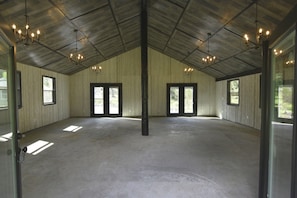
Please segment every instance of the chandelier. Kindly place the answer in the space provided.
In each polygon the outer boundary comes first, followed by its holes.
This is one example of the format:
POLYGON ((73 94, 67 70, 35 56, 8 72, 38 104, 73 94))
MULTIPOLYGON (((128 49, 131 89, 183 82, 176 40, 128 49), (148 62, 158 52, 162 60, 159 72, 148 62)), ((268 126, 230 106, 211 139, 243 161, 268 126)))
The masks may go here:
MULTIPOLYGON (((255 48, 257 48, 261 46, 263 41, 268 39, 270 36, 271 32, 268 30, 264 30, 264 29, 260 27, 259 29, 258 26, 258 6, 257 1, 255 1, 256 9, 255 23, 256 25, 256 43, 255 48)), ((244 41, 247 46, 249 46, 249 38, 248 34, 244 34, 244 41)))
POLYGON ((32 43, 35 41, 39 42, 41 32, 39 31, 41 30, 37 29, 36 33, 30 31, 29 18, 28 14, 27 13, 27 0, 25 0, 25 21, 25 29, 23 32, 22 29, 17 29, 17 28, 16 24, 12 24, 12 29, 14 33, 16 39, 16 43, 24 43, 26 46, 30 44, 30 42, 32 43))
POLYGON ((207 42, 208 48, 207 53, 208 55, 207 56, 202 58, 202 62, 206 64, 210 64, 215 62, 216 58, 215 56, 211 56, 210 54, 209 47, 209 42, 211 34, 212 33, 208 33, 208 38, 207 42))
POLYGON ((184 67, 184 73, 188 75, 192 73, 194 70, 194 69, 190 67, 186 67, 185 69, 184 67))
POLYGON ((96 66, 92 66, 91 69, 93 71, 97 73, 100 73, 102 71, 102 67, 98 65, 94 65, 96 66))
POLYGON ((76 45, 75 52, 71 52, 69 55, 69 60, 75 63, 75 64, 79 64, 84 58, 84 56, 80 53, 78 53, 78 49, 77 45, 78 41, 77 35, 78 31, 76 28, 74 31, 76 34, 76 45))

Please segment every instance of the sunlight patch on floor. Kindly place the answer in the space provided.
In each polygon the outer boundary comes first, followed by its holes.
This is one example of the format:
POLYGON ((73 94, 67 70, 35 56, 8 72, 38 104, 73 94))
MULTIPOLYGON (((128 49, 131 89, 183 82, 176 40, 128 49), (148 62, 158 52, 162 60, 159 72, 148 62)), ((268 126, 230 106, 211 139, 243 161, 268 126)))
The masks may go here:
POLYGON ((39 140, 27 146, 27 153, 34 155, 36 155, 45 150, 55 144, 53 143, 51 143, 43 140, 39 140))
POLYGON ((83 128, 84 127, 80 126, 71 125, 66 128, 62 130, 64 131, 67 132, 73 132, 74 133, 83 128))

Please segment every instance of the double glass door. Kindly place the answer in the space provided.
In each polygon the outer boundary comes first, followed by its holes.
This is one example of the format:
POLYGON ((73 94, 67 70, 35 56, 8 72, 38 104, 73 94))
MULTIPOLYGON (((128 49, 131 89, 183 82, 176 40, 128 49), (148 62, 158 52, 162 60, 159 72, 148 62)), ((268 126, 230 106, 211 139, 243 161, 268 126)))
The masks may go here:
POLYGON ((170 116, 193 116, 197 115, 197 84, 167 84, 167 115, 170 116))
POLYGON ((117 116, 121 116, 122 114, 122 100, 121 91, 122 85, 118 83, 92 83, 91 86, 91 116, 96 117, 105 116, 110 117, 117 116))

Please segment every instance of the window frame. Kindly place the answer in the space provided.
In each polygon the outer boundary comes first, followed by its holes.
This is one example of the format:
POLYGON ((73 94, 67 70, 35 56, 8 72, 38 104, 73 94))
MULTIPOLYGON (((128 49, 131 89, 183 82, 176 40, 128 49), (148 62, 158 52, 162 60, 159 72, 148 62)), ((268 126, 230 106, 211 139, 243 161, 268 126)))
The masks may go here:
POLYGON ((44 106, 51 105, 52 105, 56 104, 56 78, 54 77, 43 75, 42 76, 42 102, 44 106), (53 83, 52 85, 53 89, 51 90, 45 90, 44 87, 44 78, 48 78, 52 79, 52 83, 53 83), (52 101, 54 102, 45 102, 45 96, 44 92, 47 91, 52 91, 52 101))
POLYGON ((230 105, 235 106, 239 106, 240 104, 240 79, 231 79, 233 80, 228 80, 227 83, 227 104, 230 105), (231 94, 232 92, 230 90, 230 86, 232 82, 235 82, 233 81, 238 81, 238 93, 237 91, 238 95, 237 94, 238 98, 238 103, 232 103, 231 100, 231 94))
POLYGON ((90 116, 93 117, 122 117, 123 102, 122 93, 122 83, 90 83, 90 116), (119 91, 118 95, 119 97, 119 113, 117 114, 110 114, 109 109, 109 88, 111 88, 112 87, 117 87, 119 91), (103 87, 103 95, 104 113, 102 114, 97 114, 95 113, 94 98, 94 88, 97 87, 103 87))
POLYGON ((16 87, 17 95, 16 93, 17 99, 17 103, 18 109, 21 109, 22 107, 22 88, 21 77, 21 73, 20 71, 16 71, 16 87))
MULTIPOLYGON (((0 110, 8 110, 8 89, 7 85, 8 87, 7 83, 7 79, 6 82, 6 89, 5 86, 1 87, 0 88, 1 92, 0 96, 2 100, 3 96, 3 93, 7 94, 6 95, 6 99, 5 97, 7 103, 6 106, 1 107, 0 105, 0 110), (3 90, 4 92, 2 92, 3 90)), ((0 68, 2 70, 7 73, 7 69, 0 68)))
POLYGON ((197 116, 198 108, 197 110, 198 100, 198 88, 197 83, 167 83, 167 91, 166 95, 167 99, 167 115, 168 117, 181 116, 197 116), (178 87, 179 91, 179 112, 177 113, 171 113, 170 110, 170 88, 172 87, 178 87), (192 87, 193 89, 193 113, 185 113, 184 110, 184 95, 185 97, 184 88, 187 87, 192 87))

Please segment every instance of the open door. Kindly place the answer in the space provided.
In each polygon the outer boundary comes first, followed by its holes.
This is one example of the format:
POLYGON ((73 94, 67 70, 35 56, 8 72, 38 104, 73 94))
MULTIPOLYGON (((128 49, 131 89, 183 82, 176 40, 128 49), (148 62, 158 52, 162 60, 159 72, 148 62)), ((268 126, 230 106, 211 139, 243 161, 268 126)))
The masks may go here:
POLYGON ((14 47, 9 45, 4 38, 0 31, 0 197, 7 198, 21 198, 21 184, 18 159, 19 153, 18 154, 17 133, 17 122, 16 117, 17 112, 15 82, 15 74, 14 51, 14 47))

